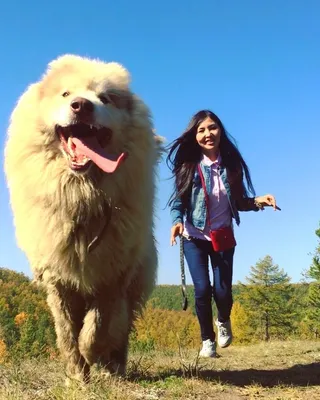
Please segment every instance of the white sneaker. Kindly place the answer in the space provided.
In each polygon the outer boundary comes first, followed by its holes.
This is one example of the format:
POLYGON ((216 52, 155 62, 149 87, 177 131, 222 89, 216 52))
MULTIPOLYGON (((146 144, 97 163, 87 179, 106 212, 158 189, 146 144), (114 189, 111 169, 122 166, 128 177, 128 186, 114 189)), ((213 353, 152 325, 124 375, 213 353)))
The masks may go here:
POLYGON ((230 320, 226 322, 222 323, 217 320, 216 321, 215 323, 218 329, 218 344, 221 348, 225 348, 229 346, 231 344, 232 340, 232 333, 231 324, 230 320))
POLYGON ((216 343, 211 341, 212 340, 208 339, 204 341, 203 342, 202 348, 199 354, 199 357, 209 357, 213 358, 216 357, 216 343))

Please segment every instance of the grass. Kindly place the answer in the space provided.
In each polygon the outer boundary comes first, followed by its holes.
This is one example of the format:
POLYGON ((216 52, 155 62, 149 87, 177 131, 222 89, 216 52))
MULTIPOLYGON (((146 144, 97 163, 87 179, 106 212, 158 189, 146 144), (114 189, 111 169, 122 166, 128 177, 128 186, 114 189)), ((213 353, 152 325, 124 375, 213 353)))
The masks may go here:
POLYGON ((320 399, 320 342, 302 341, 292 341, 288 342, 274 342, 245 346, 235 346, 219 351, 220 357, 216 359, 199 359, 195 351, 181 351, 174 354, 157 352, 152 352, 145 354, 130 354, 127 376, 123 378, 101 376, 98 371, 94 371, 91 383, 86 386, 74 383, 67 388, 64 383, 65 379, 62 364, 58 361, 46 361, 28 360, 20 363, 10 364, 0 366, 0 400, 32 400, 41 399, 64 400, 94 400, 103 399, 122 400, 193 399, 205 400, 210 399, 224 400, 233 399, 272 399, 276 400, 291 399, 320 399))

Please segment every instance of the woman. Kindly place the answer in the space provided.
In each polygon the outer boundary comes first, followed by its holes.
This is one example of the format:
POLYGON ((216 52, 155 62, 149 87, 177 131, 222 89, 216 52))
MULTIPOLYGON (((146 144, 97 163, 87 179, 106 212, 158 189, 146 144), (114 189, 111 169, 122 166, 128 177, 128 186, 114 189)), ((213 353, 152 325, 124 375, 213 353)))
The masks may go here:
POLYGON ((175 177, 175 189, 169 201, 173 225, 171 231, 171 245, 176 244, 176 236, 183 235, 184 253, 194 285, 196 313, 199 321, 203 345, 199 355, 203 357, 216 357, 216 345, 212 317, 212 294, 219 314, 216 323, 218 335, 218 343, 220 347, 228 347, 232 340, 230 317, 233 302, 232 291, 233 257, 236 243, 233 236, 232 219, 239 225, 239 211, 255 211, 262 210, 267 206, 272 206, 274 210, 278 209, 275 198, 270 194, 256 197, 248 168, 239 151, 228 136, 219 117, 209 110, 201 110, 193 116, 186 131, 170 145, 167 163, 175 177), (214 280, 212 289, 210 282, 208 263, 210 257, 214 280))

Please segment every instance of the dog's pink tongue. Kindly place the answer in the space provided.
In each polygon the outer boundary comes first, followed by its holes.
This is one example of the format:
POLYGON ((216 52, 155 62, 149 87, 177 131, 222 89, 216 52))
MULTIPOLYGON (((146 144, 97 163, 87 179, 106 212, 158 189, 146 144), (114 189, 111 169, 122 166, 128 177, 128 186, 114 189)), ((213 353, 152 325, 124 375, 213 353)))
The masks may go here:
POLYGON ((79 138, 73 137, 72 140, 73 143, 76 147, 76 153, 79 154, 79 153, 89 158, 101 169, 105 172, 109 173, 113 173, 118 167, 127 157, 127 153, 123 153, 118 156, 113 155, 106 152, 100 145, 96 137, 89 137, 79 138))

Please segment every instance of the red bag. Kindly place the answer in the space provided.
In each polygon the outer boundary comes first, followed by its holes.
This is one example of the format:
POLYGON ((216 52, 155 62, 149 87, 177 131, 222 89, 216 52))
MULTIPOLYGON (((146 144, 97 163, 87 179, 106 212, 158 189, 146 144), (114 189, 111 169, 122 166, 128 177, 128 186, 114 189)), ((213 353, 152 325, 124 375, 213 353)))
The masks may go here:
MULTIPOLYGON (((230 249, 236 246, 236 242, 233 231, 232 226, 228 226, 215 230, 210 230, 210 236, 212 244, 214 251, 219 252, 225 251, 230 249)), ((209 220, 209 197, 207 192, 203 175, 201 169, 200 165, 198 163, 198 170, 204 192, 207 211, 207 217, 209 220)))
POLYGON ((234 235, 233 230, 231 226, 227 226, 229 227, 225 227, 215 230, 210 230, 210 236, 213 247, 213 248, 216 252, 220 252, 228 250, 236 246, 236 241, 234 235))

